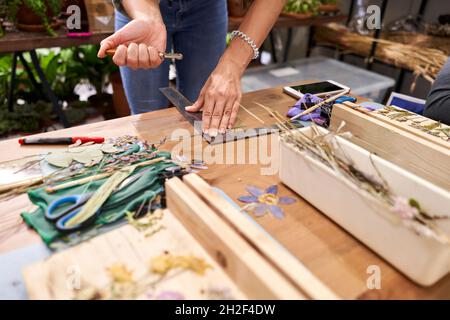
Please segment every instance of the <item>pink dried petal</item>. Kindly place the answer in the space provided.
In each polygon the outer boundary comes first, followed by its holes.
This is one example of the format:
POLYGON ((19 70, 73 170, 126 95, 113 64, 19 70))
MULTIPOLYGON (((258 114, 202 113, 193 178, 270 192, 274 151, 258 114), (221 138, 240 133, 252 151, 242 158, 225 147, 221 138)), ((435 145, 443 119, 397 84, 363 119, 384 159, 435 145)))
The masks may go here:
POLYGON ((392 208, 393 212, 400 216, 403 219, 409 220, 414 218, 419 213, 417 209, 417 208, 410 206, 409 202, 406 198, 400 197, 396 197, 394 200, 394 204, 392 208))
POLYGON ((164 291, 160 293, 156 296, 157 301, 158 300, 183 300, 185 299, 184 295, 178 292, 172 291, 164 291))

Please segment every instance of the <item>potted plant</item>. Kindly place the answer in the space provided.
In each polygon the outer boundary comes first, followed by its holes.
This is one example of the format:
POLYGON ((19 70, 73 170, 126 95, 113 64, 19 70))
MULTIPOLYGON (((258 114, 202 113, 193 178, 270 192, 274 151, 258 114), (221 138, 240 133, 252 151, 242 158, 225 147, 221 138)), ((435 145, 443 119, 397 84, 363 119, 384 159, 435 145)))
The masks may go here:
POLYGON ((322 13, 334 13, 339 11, 339 7, 337 3, 337 0, 320 0, 321 3, 318 10, 322 13))
POLYGON ((282 15, 292 17, 298 19, 304 19, 309 18, 318 14, 318 10, 320 5, 320 0, 288 0, 283 10, 282 15))
POLYGON ((16 25, 19 30, 37 32, 46 31, 51 35, 55 35, 54 29, 58 26, 55 17, 59 15, 61 11, 61 0, 9 0, 9 9, 11 18, 16 21, 16 25))

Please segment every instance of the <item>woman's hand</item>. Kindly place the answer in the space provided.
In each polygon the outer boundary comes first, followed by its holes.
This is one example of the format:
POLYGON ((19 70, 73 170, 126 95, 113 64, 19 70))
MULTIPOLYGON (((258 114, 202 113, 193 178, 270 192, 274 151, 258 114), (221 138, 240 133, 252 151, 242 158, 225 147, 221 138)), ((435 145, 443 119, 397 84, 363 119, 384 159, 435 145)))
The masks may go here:
POLYGON ((214 137, 219 133, 224 134, 227 129, 231 129, 234 125, 236 121, 242 95, 241 90, 241 83, 240 79, 242 75, 243 71, 242 67, 229 60, 221 61, 206 82, 196 102, 191 107, 186 107, 186 111, 191 112, 197 112, 203 109, 202 126, 202 131, 214 137))
MULTIPOLYGON (((207 81, 202 90, 198 99, 193 105, 185 109, 190 112, 196 112, 203 109, 202 126, 203 132, 213 136, 217 135, 217 132, 224 133, 235 125, 240 104, 241 94, 240 78, 254 55, 253 49, 245 40, 240 38, 230 42, 218 65, 207 81)), ((279 14, 286 3, 286 0, 254 0, 248 12, 239 27, 239 30, 247 35, 254 43, 259 48, 275 23, 279 14)))
POLYGON ((166 48, 167 35, 165 26, 161 18, 139 18, 133 20, 115 33, 101 42, 101 46, 97 56, 103 59, 106 55, 106 50, 117 48, 113 58, 114 63, 119 66, 127 66, 134 69, 141 68, 155 68, 159 66, 163 60, 158 53, 165 52, 166 48))

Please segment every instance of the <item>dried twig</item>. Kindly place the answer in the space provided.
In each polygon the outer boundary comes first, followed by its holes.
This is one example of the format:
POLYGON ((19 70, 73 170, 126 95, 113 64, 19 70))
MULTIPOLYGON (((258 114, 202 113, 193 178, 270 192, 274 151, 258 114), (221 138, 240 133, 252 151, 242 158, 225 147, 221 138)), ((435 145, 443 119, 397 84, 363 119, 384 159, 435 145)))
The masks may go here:
POLYGON ((250 115, 258 121, 263 124, 265 124, 265 122, 259 117, 248 109, 241 104, 240 103, 240 107, 250 115))

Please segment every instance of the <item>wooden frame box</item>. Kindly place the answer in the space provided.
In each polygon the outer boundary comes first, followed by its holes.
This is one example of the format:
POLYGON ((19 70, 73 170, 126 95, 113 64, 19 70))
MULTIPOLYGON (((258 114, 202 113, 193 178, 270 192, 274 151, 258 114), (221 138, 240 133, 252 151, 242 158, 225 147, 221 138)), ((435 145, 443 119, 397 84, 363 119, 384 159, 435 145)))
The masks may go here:
MULTIPOLYGON (((366 193, 318 160, 282 140, 280 144, 280 180, 317 208, 389 262, 414 281, 422 285, 427 286, 434 284, 450 271, 450 245, 441 243, 434 239, 420 236, 397 220, 392 220, 386 205, 376 201, 366 193)), ((392 191, 399 196, 416 199, 426 211, 435 214, 448 215, 450 211, 450 192, 440 188, 367 151, 343 138, 337 137, 337 142, 342 150, 353 162, 355 167, 367 174, 374 177, 381 175, 386 181, 392 191)), ((450 226, 449 219, 438 222, 439 227, 450 236, 450 226)), ((311 128, 300 129, 306 134, 311 134, 311 128)))
POLYGON ((336 104, 333 108, 330 130, 335 131, 345 121, 344 131, 352 132, 352 137, 350 140, 363 148, 429 181, 446 190, 450 190, 450 143, 421 131, 405 125, 399 122, 387 119, 353 104, 340 105, 336 104))

